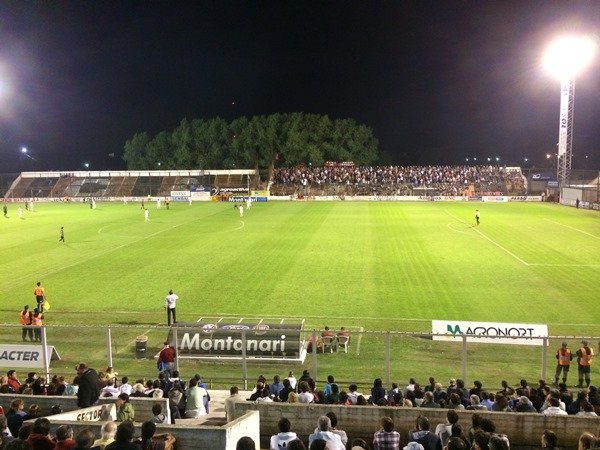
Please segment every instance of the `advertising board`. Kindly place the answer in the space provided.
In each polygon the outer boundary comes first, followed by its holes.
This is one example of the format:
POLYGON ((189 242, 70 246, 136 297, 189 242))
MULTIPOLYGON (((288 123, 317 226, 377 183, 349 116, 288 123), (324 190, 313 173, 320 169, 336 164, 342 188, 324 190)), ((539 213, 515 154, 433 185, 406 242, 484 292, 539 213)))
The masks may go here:
POLYGON ((543 345, 543 341, 542 337, 548 337, 548 325, 538 324, 506 323, 496 322, 478 322, 443 320, 432 320, 432 333, 443 334, 443 336, 433 336, 433 340, 450 341, 454 340, 458 342, 462 342, 462 336, 466 335, 467 342, 480 343, 488 343, 518 345, 535 345, 539 346, 543 345))

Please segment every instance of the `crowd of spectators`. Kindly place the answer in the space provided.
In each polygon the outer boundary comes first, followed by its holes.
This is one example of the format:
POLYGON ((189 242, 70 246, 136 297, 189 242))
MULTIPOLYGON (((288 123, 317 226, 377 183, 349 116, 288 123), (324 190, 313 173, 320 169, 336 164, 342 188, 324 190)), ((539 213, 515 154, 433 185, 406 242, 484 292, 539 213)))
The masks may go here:
MULTIPOLYGON (((130 383, 128 377, 117 378, 117 373, 110 367, 98 373, 83 362, 76 366, 76 374, 70 384, 61 376, 54 376, 48 384, 44 377, 35 372, 28 373, 27 378, 21 381, 16 370, 9 370, 6 376, 0 377, 0 392, 5 394, 69 396, 77 397, 78 407, 83 408, 96 404, 99 398, 114 397, 118 425, 111 421, 104 423, 100 436, 95 436, 91 429, 83 429, 75 437, 70 427, 59 427, 54 436, 50 435, 49 421, 42 416, 40 407, 33 401, 29 406, 19 397, 12 400, 6 411, 0 405, 0 426, 3 430, 0 450, 18 450, 22 449, 45 450, 67 450, 93 447, 102 450, 134 449, 155 450, 172 450, 176 439, 170 434, 155 434, 157 424, 173 423, 182 418, 196 417, 208 414, 210 396, 198 373, 187 382, 179 378, 179 371, 174 371, 168 379, 161 371, 155 380, 140 380, 130 383), (153 417, 142 425, 141 436, 134 441, 135 410, 130 401, 130 397, 168 398, 171 416, 167 418, 158 402, 152 406, 153 417), (23 424, 29 419, 36 419, 32 427, 23 424)), ((57 404, 52 410, 52 415, 63 412, 57 404)))
MULTIPOLYGON (((298 381, 292 371, 282 382, 278 375, 273 378, 273 383, 269 384, 264 376, 260 376, 248 401, 264 402, 315 403, 351 406, 371 405, 407 408, 420 408, 423 412, 417 420, 415 429, 409 433, 409 445, 404 450, 441 450, 446 447, 453 450, 509 450, 510 444, 506 435, 497 432, 491 420, 478 414, 473 414, 473 421, 468 432, 457 423, 459 419, 457 410, 509 412, 525 412, 555 415, 596 416, 600 411, 600 391, 593 385, 573 393, 564 382, 552 387, 540 379, 533 387, 523 378, 514 389, 504 379, 500 390, 485 389, 481 381, 474 381, 472 388, 467 388, 462 380, 451 378, 446 388, 432 376, 424 386, 411 377, 403 389, 395 382, 387 390, 379 378, 362 394, 355 383, 344 389, 335 382, 335 376, 329 375, 323 389, 318 389, 308 370, 305 370, 298 381), (439 425, 434 432, 430 430, 425 411, 429 408, 446 408, 448 423, 439 425)), ((346 448, 348 438, 345 432, 337 428, 337 418, 334 413, 328 413, 326 417, 320 417, 314 434, 310 435, 308 445, 312 449, 313 440, 324 439, 329 449, 346 448)), ((395 431, 392 419, 385 416, 381 422, 381 428, 374 433, 373 449, 401 449, 399 434, 395 431)), ((279 423, 279 433, 271 438, 271 449, 278 449, 285 441, 287 448, 298 439, 288 418, 282 418, 279 423)), ((600 448, 600 436, 584 432, 580 449, 600 448)), ((552 431, 547 431, 542 438, 549 449, 556 449, 557 437, 552 431)), ((233 407, 227 403, 235 396, 235 401, 242 401, 236 389, 225 403, 226 411, 233 407)), ((372 448, 362 443, 357 448, 372 448)), ((303 448, 299 442, 295 448, 303 448)), ((358 446, 352 442, 352 449, 358 446)))
POLYGON ((329 185, 345 185, 357 188, 368 186, 374 187, 381 186, 386 186, 396 190, 399 195, 411 195, 411 191, 415 189, 424 189, 434 191, 436 195, 462 195, 472 187, 478 192, 516 192, 522 190, 521 171, 509 171, 502 167, 491 165, 469 166, 372 166, 360 167, 352 166, 339 166, 280 168, 274 169, 270 182, 275 185, 292 185, 298 187, 329 185))
POLYGON ((501 382, 502 388, 497 391, 485 389, 480 381, 476 380, 471 388, 467 388, 461 379, 450 379, 446 388, 432 376, 424 387, 413 378, 409 379, 408 384, 401 390, 396 382, 386 389, 380 378, 375 379, 368 392, 360 393, 357 384, 349 384, 345 390, 336 383, 333 375, 327 376, 327 382, 322 389, 318 389, 308 370, 304 370, 300 379, 296 380, 292 371, 282 382, 279 375, 274 376, 273 383, 269 384, 264 376, 259 377, 252 393, 247 400, 261 402, 316 403, 325 404, 389 406, 415 408, 443 408, 451 410, 474 410, 503 412, 533 412, 552 415, 562 415, 597 416, 600 411, 600 390, 594 385, 580 389, 575 393, 569 389, 565 383, 559 383, 555 386, 550 386, 540 379, 535 386, 530 386, 523 378, 515 389, 505 380, 501 382))
MULTIPOLYGON (((418 408, 422 410, 413 430, 409 430, 409 441, 406 450, 468 450, 510 450, 507 436, 497 432, 491 419, 475 413, 471 424, 461 426, 456 410, 538 413, 548 415, 596 416, 600 411, 600 391, 593 385, 573 393, 564 382, 552 387, 540 379, 534 386, 523 379, 514 387, 502 380, 501 389, 486 389, 480 381, 475 381, 469 389, 461 379, 450 379, 445 387, 432 376, 424 386, 411 377, 403 388, 397 382, 386 388, 379 377, 362 393, 355 383, 342 388, 331 374, 320 389, 308 370, 304 370, 298 380, 291 370, 284 379, 275 374, 271 383, 263 376, 259 377, 251 394, 247 399, 240 396, 238 388, 232 387, 224 405, 227 419, 232 420, 234 403, 247 401, 264 402, 313 403, 352 406, 371 405, 406 408, 418 408), (447 421, 432 431, 425 412, 428 408, 447 409, 447 421)), ((176 371, 167 379, 161 371, 155 380, 130 382, 126 376, 119 379, 111 368, 99 374, 82 363, 77 366, 77 375, 73 381, 74 390, 68 390, 69 384, 57 376, 50 384, 38 383, 45 387, 35 394, 31 385, 42 378, 35 373, 29 373, 27 379, 21 382, 16 371, 11 369, 0 381, 0 391, 4 393, 43 395, 53 392, 77 396, 79 402, 93 402, 101 397, 115 397, 118 425, 112 421, 104 423, 100 436, 95 436, 91 429, 82 429, 75 435, 68 425, 59 427, 54 436, 50 436, 50 422, 41 415, 40 408, 34 403, 27 406, 22 398, 13 399, 6 412, 0 407, 1 450, 17 450, 22 449, 47 450, 97 447, 101 450, 129 449, 172 450, 176 438, 169 434, 156 435, 156 424, 173 423, 182 418, 196 417, 207 413, 210 397, 198 374, 186 384, 176 371), (135 411, 128 401, 130 397, 168 398, 172 417, 165 417, 159 405, 154 405, 152 420, 143 423, 140 437, 135 441, 135 411), (96 395, 82 394, 82 390, 90 389, 90 380, 96 395), (28 419, 35 419, 35 423, 23 424, 28 419)), ((330 412, 318 419, 315 430, 309 437, 307 446, 299 440, 288 418, 281 418, 278 433, 271 438, 271 448, 278 449, 283 442, 287 448, 371 449, 401 449, 400 436, 391 418, 382 417, 379 429, 374 429, 373 441, 368 443, 358 439, 350 439, 344 430, 339 428, 336 414, 330 412)), ((580 441, 580 450, 600 448, 599 436, 585 432, 580 441)), ((557 437, 552 431, 546 431, 542 439, 548 449, 556 449, 557 437)), ((254 445, 250 438, 240 441, 241 447, 254 445)))

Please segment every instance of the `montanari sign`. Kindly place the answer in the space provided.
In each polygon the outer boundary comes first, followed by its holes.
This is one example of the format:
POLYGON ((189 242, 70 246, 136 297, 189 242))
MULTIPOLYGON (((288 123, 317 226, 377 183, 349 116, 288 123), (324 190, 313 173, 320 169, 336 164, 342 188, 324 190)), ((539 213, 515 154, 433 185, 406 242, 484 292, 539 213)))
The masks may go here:
POLYGON ((480 343, 488 343, 518 345, 535 345, 539 346, 543 345, 543 337, 548 337, 548 330, 547 325, 537 324, 504 323, 488 322, 446 321, 439 320, 432 320, 432 332, 438 335, 433 336, 433 340, 449 341, 455 341, 462 342, 463 336, 466 336, 467 342, 480 343))
MULTIPOLYGON (((216 323, 208 322, 183 323, 177 322, 177 346, 179 357, 190 358, 241 358, 244 353, 250 358, 271 359, 295 359, 299 357, 302 350, 303 343, 301 339, 302 324, 262 323, 228 323, 220 322, 216 323)), ((168 341, 173 342, 175 337, 171 328, 168 341)))

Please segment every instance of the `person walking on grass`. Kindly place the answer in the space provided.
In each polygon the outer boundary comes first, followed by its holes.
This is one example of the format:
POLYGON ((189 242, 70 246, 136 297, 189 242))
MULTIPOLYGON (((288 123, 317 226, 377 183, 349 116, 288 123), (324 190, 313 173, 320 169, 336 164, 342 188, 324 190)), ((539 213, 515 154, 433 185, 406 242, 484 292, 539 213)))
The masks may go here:
POLYGON ((64 231, 64 227, 61 227, 60 230, 59 238, 58 242, 62 242, 65 243, 64 231))
POLYGON ((476 225, 480 225, 480 212, 477 208, 476 210, 476 216, 475 214, 476 221, 476 225))

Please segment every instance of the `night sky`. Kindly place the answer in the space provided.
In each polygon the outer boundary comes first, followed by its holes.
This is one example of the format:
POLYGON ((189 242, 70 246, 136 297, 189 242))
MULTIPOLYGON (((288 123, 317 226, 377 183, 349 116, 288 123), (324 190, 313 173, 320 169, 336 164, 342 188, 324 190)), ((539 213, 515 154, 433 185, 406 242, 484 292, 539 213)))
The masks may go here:
MULTIPOLYGON (((1 0, 0 5, 0 172, 43 170, 80 170, 87 161, 93 170, 125 168, 121 157, 125 141, 138 132, 172 131, 182 119, 223 117, 228 122, 238 117, 300 111, 327 115, 331 118, 351 118, 374 129, 382 162, 399 164, 462 163, 477 156, 479 161, 500 157, 500 164, 547 166, 545 154, 557 152, 560 85, 540 64, 545 49, 556 36, 575 34, 600 35, 600 5, 599 1, 539 0, 485 0, 305 1, 297 0, 125 1, 1 0), (34 159, 22 156, 23 145, 34 159)), ((591 65, 576 79, 572 168, 600 169, 600 50, 591 65)))

